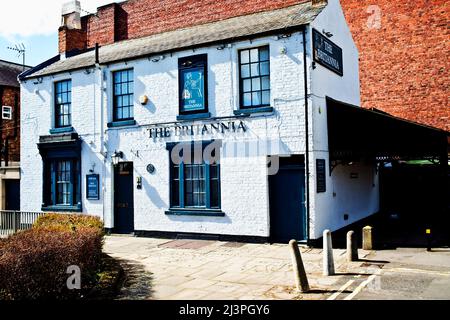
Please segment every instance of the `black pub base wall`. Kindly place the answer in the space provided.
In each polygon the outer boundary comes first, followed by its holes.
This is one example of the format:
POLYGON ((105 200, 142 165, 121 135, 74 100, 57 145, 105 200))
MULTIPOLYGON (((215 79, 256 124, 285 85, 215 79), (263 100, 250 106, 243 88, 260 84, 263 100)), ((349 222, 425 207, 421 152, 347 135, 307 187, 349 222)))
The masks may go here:
MULTIPOLYGON (((213 234, 184 233, 178 232, 149 231, 135 231, 134 234, 135 237, 151 238, 172 239, 182 239, 203 240, 207 240, 227 242, 257 243, 268 243, 270 242, 268 237, 250 236, 227 235, 213 234)), ((114 229, 110 228, 105 228, 105 233, 109 235, 114 234, 114 229)))

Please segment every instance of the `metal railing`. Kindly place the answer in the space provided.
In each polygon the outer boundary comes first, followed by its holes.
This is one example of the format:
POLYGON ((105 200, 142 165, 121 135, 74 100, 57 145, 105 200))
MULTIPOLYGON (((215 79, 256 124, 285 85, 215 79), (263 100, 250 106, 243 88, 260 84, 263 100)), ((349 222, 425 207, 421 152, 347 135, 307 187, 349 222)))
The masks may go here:
POLYGON ((46 213, 40 212, 30 212, 14 211, 0 210, 0 237, 6 237, 10 235, 14 234, 19 231, 31 229, 33 224, 38 218, 46 213))

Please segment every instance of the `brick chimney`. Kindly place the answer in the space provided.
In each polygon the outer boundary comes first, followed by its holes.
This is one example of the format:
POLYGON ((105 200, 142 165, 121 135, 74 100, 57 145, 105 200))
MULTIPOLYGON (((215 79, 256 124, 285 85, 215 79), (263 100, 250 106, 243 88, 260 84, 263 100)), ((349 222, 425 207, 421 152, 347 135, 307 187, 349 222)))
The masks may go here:
POLYGON ((76 49, 81 50, 86 48, 86 44, 87 38, 86 31, 82 29, 81 22, 81 6, 79 1, 74 0, 64 4, 62 10, 62 23, 59 29, 59 53, 64 53, 69 52, 76 49))

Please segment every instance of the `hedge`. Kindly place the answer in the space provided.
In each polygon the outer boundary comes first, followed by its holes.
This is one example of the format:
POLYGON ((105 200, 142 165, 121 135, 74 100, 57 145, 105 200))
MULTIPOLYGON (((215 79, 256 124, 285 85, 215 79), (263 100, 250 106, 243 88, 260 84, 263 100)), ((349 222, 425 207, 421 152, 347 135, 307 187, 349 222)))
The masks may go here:
POLYGON ((85 216, 78 216, 48 215, 40 219, 33 229, 21 232, 0 242, 0 299, 14 300, 47 299, 72 299, 81 298, 96 283, 102 258, 103 236, 103 225, 94 218, 85 216), (68 290, 67 281, 70 276, 67 272, 68 266, 78 266, 81 270, 81 280, 82 290, 68 290))
POLYGON ((78 214, 59 214, 51 213, 39 217, 34 224, 33 228, 49 227, 56 228, 62 228, 71 231, 75 230, 78 228, 94 228, 103 233, 104 227, 103 223, 100 218, 94 216, 90 216, 78 214))

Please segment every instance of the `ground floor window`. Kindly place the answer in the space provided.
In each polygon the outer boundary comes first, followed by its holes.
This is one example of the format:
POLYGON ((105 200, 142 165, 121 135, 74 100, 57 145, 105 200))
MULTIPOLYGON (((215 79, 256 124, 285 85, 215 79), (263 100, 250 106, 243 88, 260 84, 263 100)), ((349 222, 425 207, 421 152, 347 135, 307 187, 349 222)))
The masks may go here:
POLYGON ((170 178, 171 208, 204 209, 220 209, 220 166, 219 162, 220 154, 220 149, 216 142, 207 143, 203 142, 200 149, 194 147, 195 143, 190 143, 182 145, 178 144, 179 148, 175 149, 175 144, 168 148, 171 154, 170 169, 170 178), (178 153, 179 156, 178 161, 174 160, 173 153, 178 153), (186 150, 190 151, 188 156, 186 150), (201 156, 197 154, 200 150, 201 156))
POLYGON ((72 207, 76 208, 81 202, 80 167, 80 161, 77 159, 59 159, 47 161, 45 164, 44 199, 44 207, 59 207, 62 209, 66 207, 68 208, 72 207))

